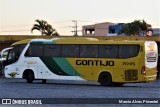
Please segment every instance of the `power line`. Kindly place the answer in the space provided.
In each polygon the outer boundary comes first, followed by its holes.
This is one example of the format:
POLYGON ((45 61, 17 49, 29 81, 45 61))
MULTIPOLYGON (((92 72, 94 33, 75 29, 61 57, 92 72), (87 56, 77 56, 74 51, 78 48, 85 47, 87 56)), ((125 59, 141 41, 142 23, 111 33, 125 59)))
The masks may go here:
POLYGON ((0 33, 9 32, 20 32, 27 31, 31 31, 29 30, 16 30, 12 31, 0 31, 0 33))
MULTIPOLYGON (((4 30, 0 31, 1 32, 17 32, 26 31, 30 31, 32 30, 28 30, 22 29, 24 30, 6 30, 2 31, 4 30)), ((64 28, 69 28, 71 26, 66 26, 62 27, 58 27, 55 29, 64 28)))
POLYGON ((0 26, 2 28, 8 28, 17 27, 21 27, 30 26, 32 25, 20 25, 16 26, 18 25, 15 26, 11 25, 13 26, 9 25, 11 26, 0 26))
POLYGON ((63 26, 65 27, 61 26, 63 27, 56 27, 56 29, 59 28, 68 28, 72 26, 63 26))
MULTIPOLYGON (((0 26, 1 27, 21 27, 30 26, 34 26, 30 24, 30 25, 23 24, 25 25, 21 24, 23 25, 14 25, 16 26, 12 25, 4 26, 0 26)), ((62 23, 71 21, 73 20, 65 20, 67 21, 62 21, 50 22, 53 23, 62 23)))
MULTIPOLYGON (((30 26, 34 26, 30 24, 31 25, 27 24, 22 25, 24 24, 20 25, 12 25, 4 26, 0 26, 1 27, 24 27, 27 26, 25 27, 30 26)), ((74 20, 66 20, 64 21, 60 21, 50 22, 53 23, 61 23, 73 21, 74 20)), ((93 21, 88 21, 78 20, 76 21, 83 22, 88 22, 97 23, 93 21)))
MULTIPOLYGON (((66 21, 62 21, 50 22, 53 23, 63 23, 72 21, 74 24, 74 26, 66 26, 58 27, 55 29, 65 28, 69 28, 70 27, 74 28, 74 31, 70 31, 74 33, 74 36, 78 36, 78 32, 82 30, 78 30, 78 27, 81 27, 79 26, 77 26, 77 21, 82 22, 89 22, 96 23, 92 21, 88 21, 76 20, 64 20, 66 21)), ((11 28, 24 27, 30 27, 34 26, 30 24, 31 25, 27 24, 23 24, 25 25, 15 25, 17 26, 12 25, 4 26, 0 26, 0 27, 5 29, 6 28, 11 28)), ((4 30, 0 31, 0 33, 11 32, 18 32, 29 31, 31 30, 22 29, 24 30, 6 30, 2 31, 4 30)))
POLYGON ((78 20, 76 21, 85 22, 95 23, 99 23, 98 22, 90 21, 78 20))
POLYGON ((62 23, 71 21, 73 20, 65 20, 67 21, 62 21, 50 22, 53 23, 62 23))
MULTIPOLYGON (((34 26, 30 24, 31 25, 27 24, 22 25, 24 24, 20 25, 12 25, 4 26, 0 26, 1 27, 24 27, 27 26, 25 27, 30 26, 34 26)), ((61 21, 49 22, 52 23, 61 23, 73 21, 74 20, 64 20, 66 21, 61 21)), ((83 22, 90 22, 95 23, 97 22, 91 21, 86 21, 78 20, 76 21, 83 22)))
POLYGON ((78 36, 78 35, 77 31, 78 33, 77 29, 78 25, 77 27, 77 21, 76 20, 72 20, 72 23, 73 21, 75 25, 71 28, 74 28, 74 31, 70 31, 75 33, 74 34, 73 36, 78 36))

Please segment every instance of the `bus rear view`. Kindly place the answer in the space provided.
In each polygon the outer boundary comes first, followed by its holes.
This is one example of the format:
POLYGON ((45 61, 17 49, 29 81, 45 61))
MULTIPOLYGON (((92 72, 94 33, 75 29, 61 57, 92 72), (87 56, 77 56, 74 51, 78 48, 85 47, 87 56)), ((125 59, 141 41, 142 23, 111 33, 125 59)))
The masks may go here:
POLYGON ((154 81, 156 80, 157 74, 157 65, 158 55, 158 51, 156 42, 152 41, 146 41, 145 44, 145 54, 144 52, 145 56, 145 64, 142 68, 142 76, 143 74, 145 78, 144 79, 145 82, 154 81))

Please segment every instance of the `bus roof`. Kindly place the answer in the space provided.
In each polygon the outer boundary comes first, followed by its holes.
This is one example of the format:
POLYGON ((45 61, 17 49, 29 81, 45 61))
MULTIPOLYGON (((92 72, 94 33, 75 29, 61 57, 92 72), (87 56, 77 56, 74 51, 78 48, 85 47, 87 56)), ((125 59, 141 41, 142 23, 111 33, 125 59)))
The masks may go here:
POLYGON ((99 40, 95 38, 78 38, 72 37, 74 38, 60 38, 46 39, 33 39, 32 38, 31 43, 35 43, 48 44, 135 44, 144 43, 144 41, 137 41, 123 40, 99 40))
POLYGON ((128 40, 100 40, 96 38, 85 38, 87 37, 81 38, 72 37, 74 38, 69 38, 65 37, 67 38, 60 38, 44 39, 27 39, 16 42, 11 45, 12 46, 18 45, 21 44, 28 44, 29 42, 34 43, 50 44, 138 44, 146 42, 144 41, 140 41, 136 40, 138 41, 134 40, 135 41, 131 40, 132 41, 128 40))
POLYGON ((27 39, 23 40, 13 43, 11 46, 13 46, 21 44, 27 44, 33 39, 27 39))

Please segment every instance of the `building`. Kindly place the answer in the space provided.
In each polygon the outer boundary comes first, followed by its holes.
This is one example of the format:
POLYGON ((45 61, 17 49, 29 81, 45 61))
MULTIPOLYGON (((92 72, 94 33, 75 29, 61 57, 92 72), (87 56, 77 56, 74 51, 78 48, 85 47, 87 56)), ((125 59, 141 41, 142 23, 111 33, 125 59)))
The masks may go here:
POLYGON ((93 25, 86 25, 82 27, 82 35, 85 36, 107 36, 108 35, 110 31, 109 30, 110 26, 116 25, 116 23, 106 22, 102 23, 98 23, 93 25))
POLYGON ((160 36, 160 28, 153 28, 153 36, 160 36))
MULTIPOLYGON (((122 25, 125 23, 115 23, 109 22, 105 22, 103 23, 99 23, 91 25, 86 25, 82 27, 82 35, 85 36, 120 36, 124 34, 119 35, 120 32, 122 28, 122 25)), ((140 31, 138 35, 141 36, 160 36, 160 28, 151 28, 153 27, 149 24, 147 24, 147 31, 140 31)))
POLYGON ((120 32, 122 28, 123 23, 117 23, 119 24, 109 26, 109 33, 106 35, 111 36, 115 36, 119 35, 120 32))

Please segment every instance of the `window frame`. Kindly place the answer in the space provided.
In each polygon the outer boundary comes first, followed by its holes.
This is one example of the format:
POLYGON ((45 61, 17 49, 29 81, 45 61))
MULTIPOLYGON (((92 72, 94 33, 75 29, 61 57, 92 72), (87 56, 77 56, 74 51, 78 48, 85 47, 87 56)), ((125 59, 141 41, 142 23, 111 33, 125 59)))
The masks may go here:
POLYGON ((106 58, 119 59, 123 59, 132 58, 138 56, 140 52, 141 47, 140 44, 49 44, 35 43, 31 43, 28 48, 26 52, 25 51, 25 56, 28 57, 51 57, 60 58, 64 57, 65 58, 106 58), (106 46, 113 45, 117 46, 117 53, 116 57, 106 57, 108 56, 104 57, 101 57, 100 54, 100 46, 102 46, 102 45, 106 46), (124 45, 129 46, 129 45, 132 46, 138 46, 137 54, 133 56, 129 57, 120 57, 120 46, 126 46, 124 45), (81 54, 81 46, 84 45, 88 45, 86 46, 93 45, 97 46, 97 56, 93 57, 88 56, 86 57, 82 57, 81 54), (62 55, 63 49, 62 47, 65 45, 69 45, 67 46, 72 45, 76 45, 78 48, 78 55, 76 56, 64 56, 62 55), (57 56, 59 55, 55 56, 52 56, 48 55, 50 56, 45 56, 45 51, 44 53, 45 47, 45 45, 55 45, 59 46, 60 49, 59 50, 60 52, 58 53, 61 55, 57 56), (42 55, 36 55, 38 56, 32 55, 27 55, 27 53, 29 49, 31 46, 32 45, 38 45, 36 46, 41 45, 43 46, 42 53, 42 55))
MULTIPOLYGON (((44 44, 40 43, 30 43, 30 44, 27 49, 25 53, 25 56, 28 57, 43 57, 44 55, 44 44), (43 55, 35 55, 37 56, 33 55, 29 55, 28 52, 32 45, 38 45, 36 46, 42 45, 42 49, 43 47, 42 52, 41 54, 43 55)), ((40 52, 40 51, 39 50, 39 52, 40 52)))

